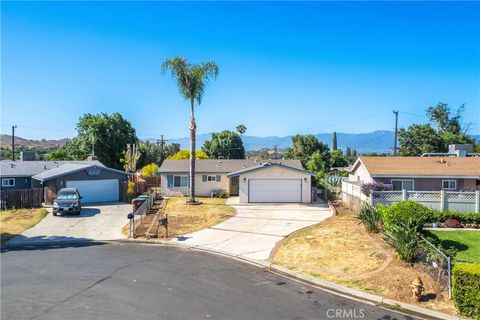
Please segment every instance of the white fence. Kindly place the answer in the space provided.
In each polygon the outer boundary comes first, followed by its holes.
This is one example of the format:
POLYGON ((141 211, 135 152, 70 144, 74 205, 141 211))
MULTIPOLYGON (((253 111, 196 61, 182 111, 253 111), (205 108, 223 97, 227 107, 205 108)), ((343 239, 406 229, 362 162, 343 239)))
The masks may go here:
POLYGON ((480 213, 480 191, 473 192, 435 191, 409 191, 405 190, 397 191, 376 191, 371 196, 367 196, 362 193, 359 185, 355 185, 347 182, 342 182, 342 201, 348 206, 354 209, 364 200, 374 206, 378 204, 382 204, 389 205, 393 203, 408 200, 413 200, 433 209, 445 211, 472 212, 480 213))

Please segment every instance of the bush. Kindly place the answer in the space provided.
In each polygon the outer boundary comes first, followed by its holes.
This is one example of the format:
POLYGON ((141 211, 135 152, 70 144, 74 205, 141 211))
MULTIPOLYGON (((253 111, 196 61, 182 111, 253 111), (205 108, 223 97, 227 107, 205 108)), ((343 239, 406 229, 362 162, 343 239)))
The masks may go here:
POLYGON ((145 177, 152 177, 158 174, 158 170, 159 168, 157 164, 153 163, 152 163, 145 166, 141 169, 141 175, 145 177))
POLYGON ((224 189, 220 189, 219 191, 218 189, 217 196, 219 198, 227 198, 229 197, 229 193, 225 190, 224 189))
POLYGON ((374 182, 372 183, 361 184, 361 190, 365 195, 369 196, 372 191, 389 191, 393 189, 393 185, 391 184, 387 184, 374 182))
POLYGON ((127 199, 129 203, 135 196, 136 195, 135 190, 135 183, 131 181, 127 183, 127 199))
POLYGON ((373 207, 366 203, 363 203, 360 209, 357 214, 357 218, 361 220, 363 223, 367 231, 373 233, 378 233, 379 230, 378 225, 380 221, 381 218, 379 213, 373 207))
MULTIPOLYGON (((437 235, 431 232, 427 231, 423 231, 425 237, 428 242, 429 242, 446 255, 452 259, 454 259, 457 253, 458 253, 458 249, 454 246, 450 246, 450 247, 445 246, 443 242, 439 239, 437 235)), ((422 251, 428 254, 436 256, 438 253, 425 243, 426 242, 421 241, 422 251)))
POLYGON ((384 228, 387 228, 393 224, 405 224, 411 219, 415 220, 417 225, 419 225, 419 229, 416 231, 420 232, 422 225, 427 222, 431 222, 433 215, 433 211, 425 206, 421 205, 420 203, 409 200, 406 200, 389 206, 385 206, 381 205, 377 206, 377 210, 380 214, 384 223, 384 228))
POLYGON ((434 215, 432 218, 433 222, 444 222, 449 219, 455 219, 459 221, 463 224, 475 224, 480 225, 480 213, 476 213, 470 212, 466 213, 462 213, 454 211, 446 211, 434 210, 434 215))
POLYGON ((385 238, 388 243, 394 247, 399 258, 403 261, 410 263, 414 261, 417 248, 418 244, 419 234, 419 229, 421 229, 421 225, 417 219, 411 217, 402 222, 396 223, 391 223, 385 227, 385 238))
POLYGON ((453 290, 452 295, 454 303, 459 312, 464 316, 480 319, 480 264, 456 263, 453 269, 453 290))

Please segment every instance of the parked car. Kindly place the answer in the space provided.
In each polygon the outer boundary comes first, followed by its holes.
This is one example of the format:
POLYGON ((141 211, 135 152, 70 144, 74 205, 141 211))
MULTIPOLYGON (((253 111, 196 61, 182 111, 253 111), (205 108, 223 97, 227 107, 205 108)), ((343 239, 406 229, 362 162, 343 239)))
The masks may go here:
POLYGON ((64 188, 59 190, 54 200, 53 211, 53 215, 56 216, 63 213, 71 213, 80 214, 81 210, 81 203, 80 201, 82 198, 77 188, 64 188))

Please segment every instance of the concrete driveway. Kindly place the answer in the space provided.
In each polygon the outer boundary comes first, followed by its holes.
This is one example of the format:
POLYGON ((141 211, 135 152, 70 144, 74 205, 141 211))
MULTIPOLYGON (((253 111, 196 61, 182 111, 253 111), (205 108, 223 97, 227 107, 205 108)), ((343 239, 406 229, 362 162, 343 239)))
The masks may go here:
POLYGON ((201 230, 178 238, 173 241, 190 245, 247 258, 261 260, 266 260, 279 241, 294 231, 319 223, 332 215, 331 211, 325 203, 309 204, 238 204, 238 198, 230 198, 228 203, 237 210, 236 216, 210 228, 201 230))
POLYGON ((49 213, 42 221, 32 228, 27 230, 20 235, 10 240, 8 244, 18 245, 21 244, 38 244, 44 242, 60 242, 84 240, 112 240, 125 238, 121 231, 122 227, 128 222, 127 215, 133 207, 129 204, 121 203, 102 204, 83 206, 80 215, 53 216, 51 207, 48 209, 49 213))

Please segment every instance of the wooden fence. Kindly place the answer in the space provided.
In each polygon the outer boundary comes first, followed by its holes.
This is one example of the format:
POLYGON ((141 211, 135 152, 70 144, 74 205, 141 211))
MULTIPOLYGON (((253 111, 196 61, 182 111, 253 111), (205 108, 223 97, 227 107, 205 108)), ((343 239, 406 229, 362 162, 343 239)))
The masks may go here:
POLYGON ((43 188, 36 188, 34 189, 27 189, 5 190, 0 190, 0 205, 2 209, 17 208, 24 208, 41 207, 43 198, 43 188))
POLYGON ((57 189, 56 187, 44 187, 44 201, 45 205, 53 205, 54 199, 56 197, 57 189))

